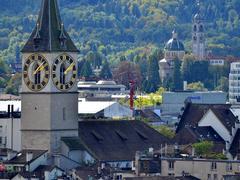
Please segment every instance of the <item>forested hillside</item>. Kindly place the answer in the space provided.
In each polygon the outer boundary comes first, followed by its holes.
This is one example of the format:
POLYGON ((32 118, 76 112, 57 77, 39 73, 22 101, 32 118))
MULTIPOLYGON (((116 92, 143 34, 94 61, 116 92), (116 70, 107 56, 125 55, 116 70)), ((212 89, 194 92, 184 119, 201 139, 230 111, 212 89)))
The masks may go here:
MULTIPOLYGON (((160 49, 164 47, 164 43, 171 37, 171 33, 173 29, 177 30, 179 37, 184 43, 188 52, 191 52, 191 24, 193 15, 197 12, 198 8, 195 0, 59 0, 59 4, 61 8, 62 19, 70 35, 73 39, 80 50, 82 55, 79 60, 86 59, 99 59, 100 62, 107 60, 112 68, 119 64, 120 60, 125 58, 138 63, 144 72, 144 58, 147 53, 151 53, 156 47, 160 49)), ((212 51, 215 55, 225 55, 240 56, 240 21, 239 17, 240 9, 240 0, 206 0, 201 3, 201 10, 205 20, 208 49, 212 51)), ((19 49, 23 46, 35 24, 41 2, 41 0, 0 0, 0 58, 6 62, 13 62, 19 53, 19 49)))

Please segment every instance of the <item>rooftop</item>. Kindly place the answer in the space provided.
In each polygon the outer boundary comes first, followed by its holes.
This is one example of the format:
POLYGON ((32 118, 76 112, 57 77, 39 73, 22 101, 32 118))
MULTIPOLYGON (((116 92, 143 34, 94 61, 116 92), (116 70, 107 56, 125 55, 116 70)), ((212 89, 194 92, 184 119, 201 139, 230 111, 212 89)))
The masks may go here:
POLYGON ((41 8, 36 25, 30 37, 25 45, 22 50, 23 53, 31 52, 79 52, 78 50, 72 41, 65 29, 62 21, 61 20, 57 2, 57 0, 42 0, 42 4, 41 8))
POLYGON ((148 148, 160 149, 162 144, 170 143, 170 140, 165 137, 149 126, 143 122, 135 120, 131 121, 87 121, 79 122, 79 137, 82 144, 87 151, 95 158, 101 161, 129 161, 134 159, 136 151, 142 151, 150 149, 148 148))
POLYGON ((18 153, 15 157, 10 160, 7 161, 6 164, 21 164, 25 165, 27 163, 30 163, 37 159, 41 156, 47 152, 47 150, 22 150, 22 151, 18 153), (33 158, 28 162, 26 156, 27 158, 27 153, 32 153, 33 157, 33 158))

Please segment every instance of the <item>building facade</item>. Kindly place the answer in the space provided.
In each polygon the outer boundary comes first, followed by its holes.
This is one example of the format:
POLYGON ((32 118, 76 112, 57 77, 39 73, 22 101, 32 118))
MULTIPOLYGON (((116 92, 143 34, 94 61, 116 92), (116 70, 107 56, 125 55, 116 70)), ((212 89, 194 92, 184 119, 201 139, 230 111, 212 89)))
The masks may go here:
POLYGON ((22 149, 34 149, 49 150, 49 152, 59 152, 60 148, 60 140, 62 136, 77 136, 78 132, 78 111, 77 107, 78 101, 78 96, 76 80, 77 78, 77 55, 79 51, 77 49, 64 28, 63 22, 61 21, 60 14, 58 9, 57 0, 43 0, 37 23, 31 35, 22 50, 23 77, 22 80, 22 116, 21 120, 22 142, 22 149))
POLYGON ((240 63, 238 62, 233 62, 235 63, 231 63, 230 73, 229 76, 229 102, 232 104, 239 104, 240 102, 240 63))
POLYGON ((202 14, 199 12, 194 16, 193 20, 192 35, 192 51, 194 56, 196 60, 206 60, 206 53, 205 48, 206 50, 205 43, 204 25, 204 22, 202 14))

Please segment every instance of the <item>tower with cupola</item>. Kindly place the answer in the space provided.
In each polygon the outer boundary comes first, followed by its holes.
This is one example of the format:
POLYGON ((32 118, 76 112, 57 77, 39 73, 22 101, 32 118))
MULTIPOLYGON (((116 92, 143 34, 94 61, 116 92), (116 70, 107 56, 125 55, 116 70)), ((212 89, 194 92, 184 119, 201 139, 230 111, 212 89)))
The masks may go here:
POLYGON ((21 128, 22 134, 22 149, 36 149, 49 150, 49 152, 54 153, 59 152, 61 137, 78 136, 78 97, 76 81, 77 79, 77 60, 78 50, 67 33, 61 20, 57 2, 57 0, 42 0, 41 10, 35 27, 31 35, 22 50, 22 106, 21 128))
POLYGON ((164 59, 160 60, 159 63, 159 73, 161 81, 164 82, 164 80, 166 80, 171 79, 173 75, 174 65, 174 61, 175 59, 182 60, 185 54, 185 50, 184 45, 178 38, 178 35, 176 31, 174 29, 172 33, 172 38, 165 44, 164 51, 164 59))
POLYGON ((192 51, 194 56, 196 60, 204 60, 206 59, 205 46, 205 42, 204 25, 204 19, 202 15, 199 7, 198 13, 195 14, 193 18, 192 33, 192 51))

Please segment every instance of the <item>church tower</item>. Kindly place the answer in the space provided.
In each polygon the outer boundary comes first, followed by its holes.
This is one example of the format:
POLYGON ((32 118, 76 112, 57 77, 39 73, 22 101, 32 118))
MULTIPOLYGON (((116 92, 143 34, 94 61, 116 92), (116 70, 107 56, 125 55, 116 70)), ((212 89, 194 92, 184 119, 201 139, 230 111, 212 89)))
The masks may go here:
POLYGON ((23 57, 22 62, 23 73, 22 76, 22 115, 21 119, 22 141, 22 149, 36 149, 49 150, 49 152, 54 153, 59 152, 60 148, 60 141, 61 137, 78 136, 78 97, 76 79, 77 81, 77 58, 78 50, 65 30, 63 23, 61 20, 57 2, 57 0, 42 0, 42 4, 39 16, 35 27, 30 37, 22 50, 23 57))
POLYGON ((200 9, 199 12, 196 14, 195 15, 193 19, 192 36, 192 48, 193 54, 197 61, 198 60, 205 60, 205 40, 204 29, 204 25, 203 18, 200 12, 200 9))

